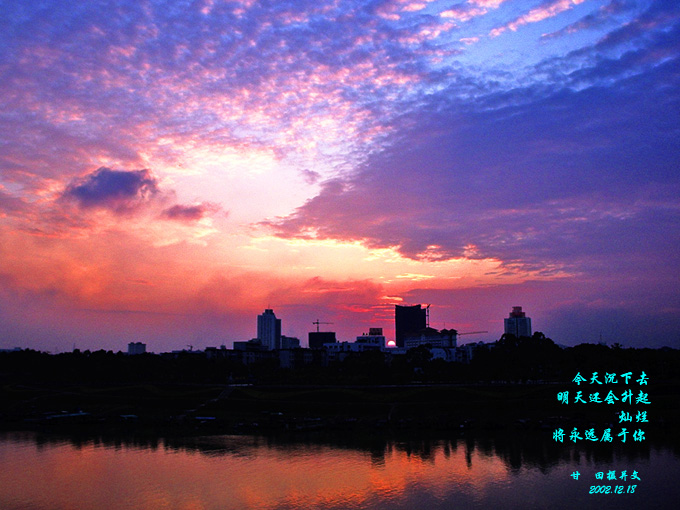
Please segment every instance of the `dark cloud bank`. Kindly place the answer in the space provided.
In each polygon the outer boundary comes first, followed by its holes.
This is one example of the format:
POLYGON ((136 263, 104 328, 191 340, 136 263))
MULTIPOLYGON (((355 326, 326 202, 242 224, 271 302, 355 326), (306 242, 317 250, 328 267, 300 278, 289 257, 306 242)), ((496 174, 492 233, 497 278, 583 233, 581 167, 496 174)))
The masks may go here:
MULTIPOLYGON (((105 167, 101 167, 93 172, 71 182, 64 191, 61 199, 74 201, 78 206, 84 209, 103 209, 108 210, 118 215, 128 215, 133 214, 151 205, 156 201, 162 206, 174 193, 162 191, 156 177, 147 169, 126 171, 122 170, 113 170, 105 167)), ((201 219, 220 210, 220 206, 210 203, 202 203, 193 205, 175 204, 163 209, 159 218, 184 222, 193 222, 201 219)))

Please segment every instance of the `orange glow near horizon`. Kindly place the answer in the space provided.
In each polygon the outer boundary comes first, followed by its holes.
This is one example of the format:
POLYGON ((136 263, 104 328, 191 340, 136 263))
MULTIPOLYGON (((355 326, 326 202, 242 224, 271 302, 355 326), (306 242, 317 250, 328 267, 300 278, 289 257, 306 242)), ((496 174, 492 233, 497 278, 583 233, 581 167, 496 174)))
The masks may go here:
MULTIPOLYGON (((160 316, 194 316, 189 323, 196 325, 189 336, 202 334, 210 320, 223 331, 208 333, 208 345, 252 338, 255 315, 271 305, 286 322, 286 334, 294 334, 304 340, 311 322, 320 313, 337 326, 347 340, 376 321, 389 333, 392 316, 389 307, 405 301, 403 297, 413 289, 450 291, 488 285, 513 285, 529 280, 552 280, 561 276, 507 270, 500 260, 463 257, 437 261, 432 255, 438 247, 430 247, 422 260, 407 259, 395 248, 368 248, 361 243, 332 240, 282 239, 257 230, 240 227, 227 218, 206 218, 189 223, 157 220, 162 205, 132 218, 116 216, 105 211, 97 211, 87 219, 73 217, 49 236, 47 230, 33 232, 20 229, 6 231, 1 249, 4 274, 12 276, 11 285, 20 296, 40 295, 42 299, 28 305, 13 301, 24 316, 30 316, 34 306, 43 323, 52 317, 56 337, 61 325, 78 322, 103 342, 97 315, 83 321, 82 312, 127 314, 126 323, 137 324, 142 336, 130 338, 129 333, 119 336, 120 345, 107 347, 122 349, 127 341, 153 341, 153 337, 169 338, 163 326, 152 334, 160 316), (309 308, 307 317, 293 325, 284 308, 288 305, 309 308), (238 314, 241 327, 224 329, 225 322, 214 322, 223 316, 231 325, 238 314)), ((171 348, 173 344, 157 344, 149 348, 157 352, 171 348)), ((489 327, 469 326, 475 329, 485 329, 489 327)), ((112 318, 112 324, 124 320, 112 318)))
POLYGON ((215 236, 217 231, 209 220, 189 226, 139 221, 127 232, 119 224, 102 216, 95 232, 82 233, 77 237, 62 234, 56 238, 37 237, 21 231, 8 233, 3 250, 3 271, 14 276, 14 285, 33 293, 56 287, 63 298, 88 307, 115 308, 149 307, 161 311, 172 311, 174 305, 201 295, 205 302, 211 302, 211 282, 221 281, 224 286, 223 296, 215 295, 225 309, 249 302, 245 309, 260 309, 268 298, 276 295, 279 302, 314 302, 319 295, 331 292, 364 292, 372 286, 376 289, 373 303, 401 301, 400 296, 414 287, 428 289, 458 289, 487 284, 516 283, 540 276, 532 273, 509 273, 499 279, 502 264, 500 260, 458 258, 438 261, 414 260, 401 256, 394 248, 370 249, 357 242, 341 242, 329 240, 286 240, 273 237, 250 237, 236 233, 229 236, 215 236))

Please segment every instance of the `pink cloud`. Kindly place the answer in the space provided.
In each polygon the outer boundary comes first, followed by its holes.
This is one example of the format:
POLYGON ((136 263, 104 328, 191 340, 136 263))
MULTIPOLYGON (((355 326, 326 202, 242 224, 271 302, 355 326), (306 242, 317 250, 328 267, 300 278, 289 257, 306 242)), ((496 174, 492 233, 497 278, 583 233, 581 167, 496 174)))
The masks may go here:
POLYGON ((465 22, 478 17, 486 15, 491 10, 496 9, 507 0, 468 0, 467 5, 461 4, 441 12, 440 15, 441 17, 454 19, 458 21, 465 22))
POLYGON ((586 0, 555 0, 531 10, 526 14, 502 26, 493 29, 490 33, 490 37, 496 37, 508 30, 515 31, 521 26, 551 18, 584 2, 586 0))
POLYGON ((485 15, 489 10, 485 8, 479 8, 457 7, 446 10, 440 13, 440 17, 454 19, 458 21, 465 22, 477 17, 485 15))
POLYGON ((507 0, 468 0, 468 3, 474 5, 491 9, 496 9, 507 0))
POLYGON ((434 0, 385 0, 375 11, 377 15, 384 19, 391 21, 397 21, 401 19, 400 12, 407 13, 417 12, 426 8, 427 4, 434 0))
POLYGON ((30 206, 21 198, 9 193, 6 193, 0 186, 0 218, 6 214, 15 214, 25 212, 30 206))

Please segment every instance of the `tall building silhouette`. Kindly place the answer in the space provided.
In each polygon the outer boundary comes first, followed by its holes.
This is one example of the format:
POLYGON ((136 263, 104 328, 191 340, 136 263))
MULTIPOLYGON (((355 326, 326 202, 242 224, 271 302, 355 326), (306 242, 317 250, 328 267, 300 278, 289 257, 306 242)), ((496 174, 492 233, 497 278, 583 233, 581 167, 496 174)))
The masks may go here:
POLYGON ((529 337, 532 335, 531 320, 522 310, 522 306, 514 306, 508 318, 504 319, 504 324, 505 334, 512 335, 518 338, 521 337, 529 337))
POLYGON ((416 334, 427 327, 427 310, 420 305, 407 306, 395 305, 395 340, 397 347, 404 347, 404 340, 406 336, 416 334))
POLYGON ((281 349, 281 319, 277 319, 272 309, 265 309, 263 314, 258 315, 257 322, 257 338, 265 349, 270 350, 281 349))

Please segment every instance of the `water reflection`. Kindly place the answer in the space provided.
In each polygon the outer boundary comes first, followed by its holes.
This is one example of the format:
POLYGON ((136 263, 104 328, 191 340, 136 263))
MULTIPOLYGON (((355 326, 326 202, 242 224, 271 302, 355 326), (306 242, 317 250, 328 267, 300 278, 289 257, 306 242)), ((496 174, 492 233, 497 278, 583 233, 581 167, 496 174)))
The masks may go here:
POLYGON ((530 435, 479 435, 446 439, 392 438, 365 436, 312 435, 301 437, 219 436, 186 438, 55 437, 25 433, 0 435, 0 509, 70 509, 243 509, 292 510, 305 509, 492 508, 674 508, 680 494, 676 481, 680 473, 680 462, 676 446, 667 444, 623 445, 618 448, 579 449, 544 441, 530 435), (619 495, 588 495, 590 485, 619 482, 595 482, 595 471, 631 471, 635 468, 642 475, 636 493, 619 495), (577 469, 584 478, 576 481, 569 475, 577 469))

